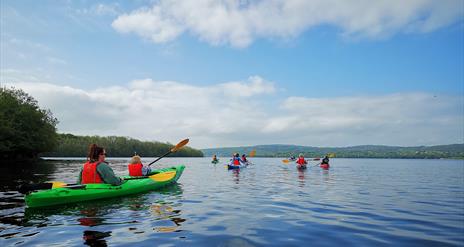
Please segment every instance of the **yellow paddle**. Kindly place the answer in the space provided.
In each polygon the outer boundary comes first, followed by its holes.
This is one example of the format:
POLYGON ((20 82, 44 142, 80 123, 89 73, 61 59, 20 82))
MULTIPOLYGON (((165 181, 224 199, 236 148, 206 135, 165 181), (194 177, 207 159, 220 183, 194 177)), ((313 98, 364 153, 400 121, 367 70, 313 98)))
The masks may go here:
POLYGON ((66 186, 69 184, 59 181, 51 181, 48 183, 52 183, 52 189, 57 188, 61 188, 66 186))
POLYGON ((287 159, 282 160, 283 163, 287 163, 291 162, 287 159))
POLYGON ((256 153, 256 150, 253 150, 249 153, 249 157, 254 157, 256 153))
POLYGON ((174 152, 175 152, 184 146, 189 142, 189 139, 184 139, 175 146, 169 151, 152 162, 147 165, 149 166, 156 162, 162 158, 174 152))

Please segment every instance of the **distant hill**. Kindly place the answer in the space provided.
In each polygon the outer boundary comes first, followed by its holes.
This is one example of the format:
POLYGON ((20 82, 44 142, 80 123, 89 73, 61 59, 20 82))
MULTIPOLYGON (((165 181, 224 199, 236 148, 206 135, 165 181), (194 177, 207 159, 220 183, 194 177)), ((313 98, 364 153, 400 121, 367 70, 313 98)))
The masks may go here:
POLYGON ((290 145, 284 145, 279 144, 275 145, 263 145, 240 147, 210 148, 201 150, 206 157, 211 156, 215 154, 222 157, 228 157, 237 152, 241 154, 249 154, 252 150, 256 150, 256 157, 288 157, 292 155, 296 156, 301 152, 307 157, 322 157, 328 153, 335 153, 336 157, 341 158, 411 158, 434 159, 444 158, 457 159, 464 159, 464 144, 457 144, 430 146, 403 147, 395 146, 373 145, 366 145, 347 147, 317 147, 290 145))

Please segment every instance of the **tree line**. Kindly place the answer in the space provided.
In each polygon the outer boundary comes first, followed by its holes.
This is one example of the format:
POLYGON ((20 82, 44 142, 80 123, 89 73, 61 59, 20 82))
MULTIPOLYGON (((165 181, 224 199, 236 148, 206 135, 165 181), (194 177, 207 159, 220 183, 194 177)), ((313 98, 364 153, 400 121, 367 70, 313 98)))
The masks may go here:
MULTIPOLYGON (((132 157, 135 153, 143 157, 155 157, 160 156, 168 152, 174 145, 169 143, 165 143, 154 141, 155 142, 147 141, 142 141, 128 137, 114 136, 103 137, 101 136, 78 136, 70 134, 58 134, 58 145, 50 152, 42 153, 41 156, 46 157, 86 157, 87 155, 89 145, 94 143, 105 148, 108 157, 132 157)), ((203 157, 203 153, 199 150, 191 148, 187 146, 170 155, 174 157, 203 157)))

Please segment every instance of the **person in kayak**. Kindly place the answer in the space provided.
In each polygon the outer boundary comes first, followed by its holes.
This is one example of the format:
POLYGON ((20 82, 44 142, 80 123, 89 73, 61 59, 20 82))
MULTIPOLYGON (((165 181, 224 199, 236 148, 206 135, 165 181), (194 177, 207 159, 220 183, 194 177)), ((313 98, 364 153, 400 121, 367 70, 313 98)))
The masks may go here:
POLYGON ((233 156, 232 160, 231 158, 231 164, 229 165, 234 166, 239 166, 241 164, 241 160, 239 154, 237 153, 236 152, 233 156))
POLYGON ((306 167, 307 162, 304 158, 303 154, 299 154, 299 157, 297 161, 295 162, 298 164, 297 167, 300 168, 306 167))
POLYGON ((141 161, 141 159, 139 155, 134 155, 131 159, 130 163, 128 164, 129 176, 147 176, 151 171, 152 170, 148 167, 143 165, 141 161))
POLYGON ((321 165, 325 164, 328 165, 329 163, 329 157, 326 155, 321 162, 321 165))
POLYGON ((213 155, 212 163, 217 163, 220 161, 218 160, 216 155, 213 155))
POLYGON ((95 144, 90 144, 87 157, 87 161, 83 166, 79 174, 78 183, 82 184, 99 183, 105 183, 113 185, 119 185, 123 183, 123 179, 116 176, 113 171, 105 160, 106 156, 106 152, 104 148, 100 147, 95 144))
POLYGON ((330 166, 329 163, 329 158, 327 154, 323 159, 319 165, 322 169, 328 170, 330 166))
POLYGON ((244 153, 241 157, 241 162, 243 163, 247 163, 248 161, 245 154, 244 153))

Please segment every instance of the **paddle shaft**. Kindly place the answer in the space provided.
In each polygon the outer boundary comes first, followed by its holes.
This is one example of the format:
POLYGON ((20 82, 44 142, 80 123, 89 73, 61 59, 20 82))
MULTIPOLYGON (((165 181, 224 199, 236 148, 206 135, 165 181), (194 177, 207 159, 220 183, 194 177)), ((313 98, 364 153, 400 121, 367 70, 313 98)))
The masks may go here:
POLYGON ((152 162, 147 165, 149 166, 156 162, 162 158, 174 152, 175 152, 184 146, 189 142, 189 139, 184 139, 166 153, 158 158, 152 162))
POLYGON ((166 156, 172 153, 171 149, 170 151, 161 156, 152 162, 147 165, 150 166, 154 163, 166 156))
MULTIPOLYGON (((41 183, 37 184, 24 184, 19 186, 17 191, 23 194, 28 194, 28 193, 33 191, 40 190, 52 189, 53 187, 53 183, 41 183)), ((77 184, 66 184, 62 186, 60 186, 60 188, 64 188, 77 189, 85 188, 85 185, 77 184)))

